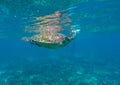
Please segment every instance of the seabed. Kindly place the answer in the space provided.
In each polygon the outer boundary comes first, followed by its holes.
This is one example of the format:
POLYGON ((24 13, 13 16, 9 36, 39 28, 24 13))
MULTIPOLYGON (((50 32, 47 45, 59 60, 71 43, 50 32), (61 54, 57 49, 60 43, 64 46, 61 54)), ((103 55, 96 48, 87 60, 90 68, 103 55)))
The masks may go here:
POLYGON ((88 62, 83 60, 79 58, 75 58, 77 59, 67 60, 69 59, 60 60, 52 59, 48 59, 42 62, 30 62, 26 64, 11 64, 10 66, 10 64, 3 66, 1 66, 0 73, 0 85, 120 85, 120 71, 119 67, 113 67, 109 65, 104 66, 104 67, 99 65, 88 62))

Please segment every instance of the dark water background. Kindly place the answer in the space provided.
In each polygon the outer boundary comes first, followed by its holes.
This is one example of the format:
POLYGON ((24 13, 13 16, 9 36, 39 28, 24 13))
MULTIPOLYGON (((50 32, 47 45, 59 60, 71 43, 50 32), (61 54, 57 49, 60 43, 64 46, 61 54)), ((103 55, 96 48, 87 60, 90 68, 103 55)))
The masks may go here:
POLYGON ((0 36, 1 34, 0 43, 0 85, 120 85, 120 21, 119 23, 120 16, 119 5, 120 1, 111 1, 83 1, 84 2, 68 0, 70 1, 67 4, 67 0, 63 0, 65 1, 60 3, 54 0, 48 1, 41 0, 38 6, 39 0, 32 5, 32 0, 24 1, 20 0, 16 1, 12 0, 4 0, 0 2, 0 36), (22 18, 28 16, 27 18, 34 16, 38 16, 45 15, 49 14, 57 10, 62 10, 73 6, 77 6, 77 8, 66 11, 69 13, 73 13, 73 16, 71 15, 73 19, 73 24, 81 25, 76 29, 81 29, 81 32, 77 34, 76 38, 68 45, 65 47, 57 49, 49 49, 32 45, 21 40, 21 38, 27 35, 24 31, 24 22, 28 22, 22 18), (40 13, 35 12, 39 9, 40 13), (94 31, 96 28, 98 31, 94 31), (51 4, 56 3, 53 5, 51 4))

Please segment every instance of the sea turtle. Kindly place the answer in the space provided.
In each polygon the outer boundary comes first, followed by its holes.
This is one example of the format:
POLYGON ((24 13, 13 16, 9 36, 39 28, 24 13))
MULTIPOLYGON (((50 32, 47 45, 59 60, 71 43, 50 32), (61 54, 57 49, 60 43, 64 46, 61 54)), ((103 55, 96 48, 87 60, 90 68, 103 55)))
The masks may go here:
POLYGON ((43 34, 37 34, 29 38, 24 38, 24 40, 31 43, 32 44, 36 45, 40 47, 52 48, 55 49, 53 48, 58 48, 63 47, 70 43, 74 38, 75 33, 74 33, 70 36, 68 37, 60 33, 58 33, 53 37, 51 39, 51 36, 43 36, 43 34))

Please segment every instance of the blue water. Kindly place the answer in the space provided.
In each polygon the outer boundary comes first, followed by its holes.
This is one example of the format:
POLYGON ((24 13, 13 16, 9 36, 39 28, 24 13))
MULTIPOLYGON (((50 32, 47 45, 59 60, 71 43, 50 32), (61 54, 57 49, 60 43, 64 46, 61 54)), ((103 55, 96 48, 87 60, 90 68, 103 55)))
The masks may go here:
POLYGON ((0 3, 0 85, 120 85, 120 25, 119 21, 120 17, 120 13, 119 8, 120 2, 116 0, 102 1, 98 1, 92 2, 88 0, 88 2, 86 1, 81 2, 80 0, 76 1, 68 0, 70 1, 65 0, 62 2, 58 0, 53 0, 46 2, 48 0, 39 0, 36 3, 35 0, 30 0, 26 1, 20 0, 16 1, 12 0, 2 0, 0 3), (63 10, 68 8, 72 8, 64 12, 70 14, 71 19, 73 19, 72 25, 77 25, 79 26, 74 28, 82 30, 77 34, 75 38, 71 43, 64 47, 56 49, 50 49, 30 44, 22 41, 22 37, 30 35, 24 31, 26 23, 28 23, 31 19, 29 18, 36 16, 42 16, 50 14, 58 10, 63 10))

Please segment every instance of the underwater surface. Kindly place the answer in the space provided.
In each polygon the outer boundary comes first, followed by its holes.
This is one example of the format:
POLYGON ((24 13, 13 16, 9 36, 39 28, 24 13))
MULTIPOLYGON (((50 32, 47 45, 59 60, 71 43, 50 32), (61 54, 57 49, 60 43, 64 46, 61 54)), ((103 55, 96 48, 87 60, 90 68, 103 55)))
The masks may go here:
POLYGON ((119 23, 120 17, 120 0, 61 0, 4 0, 0 0, 0 85, 120 85, 120 21, 119 23), (27 32, 25 27, 31 22, 32 18, 42 16, 48 15, 53 13, 56 11, 62 11, 67 14, 69 14, 72 21, 72 26, 76 29, 80 29, 80 32, 76 34, 75 39, 71 41, 71 43, 64 47, 56 49, 52 49, 41 47, 27 43, 22 40, 22 37, 33 35, 27 32))

